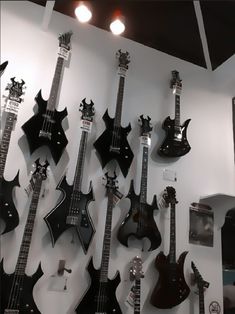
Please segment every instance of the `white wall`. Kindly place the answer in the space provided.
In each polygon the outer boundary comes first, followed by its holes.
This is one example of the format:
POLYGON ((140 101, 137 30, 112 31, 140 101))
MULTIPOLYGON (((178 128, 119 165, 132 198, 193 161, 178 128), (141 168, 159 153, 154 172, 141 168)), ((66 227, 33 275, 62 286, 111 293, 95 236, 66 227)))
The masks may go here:
MULTIPOLYGON (((44 8, 25 1, 2 1, 1 6, 1 62, 8 60, 9 64, 1 80, 2 93, 11 77, 23 78, 27 86, 24 102, 19 110, 18 119, 11 141, 4 178, 11 180, 20 168, 20 188, 16 188, 16 201, 21 224, 12 232, 1 237, 1 253, 5 259, 5 272, 13 272, 15 266, 29 205, 24 189, 29 182, 31 165, 38 155, 42 155, 42 151, 30 157, 21 126, 25 122, 33 115, 34 97, 41 88, 44 98, 48 99, 57 56, 58 34, 69 30, 73 30, 71 58, 65 69, 61 89, 58 109, 62 110, 67 105, 68 117, 64 124, 69 142, 66 151, 57 167, 52 163, 46 186, 45 196, 40 200, 27 268, 27 274, 33 273, 41 260, 44 275, 35 286, 34 293, 35 300, 41 312, 47 314, 74 313, 74 309, 89 284, 89 277, 85 268, 92 255, 98 268, 100 262, 107 200, 104 196, 105 190, 101 183, 103 173, 92 145, 93 141, 104 131, 104 122, 100 119, 108 106, 110 115, 114 116, 117 90, 117 63, 114 55, 118 49, 127 50, 131 56, 131 62, 127 75, 122 120, 123 127, 130 121, 133 129, 129 137, 129 142, 135 155, 128 177, 124 180, 120 173, 119 178, 120 191, 127 195, 130 180, 134 178, 137 191, 139 191, 141 168, 141 156, 138 135, 140 130, 136 120, 140 114, 148 114, 152 119, 154 130, 152 136, 152 150, 149 162, 149 178, 148 199, 151 203, 154 192, 158 196, 167 185, 173 185, 177 192, 177 250, 178 254, 185 250, 189 251, 185 267, 186 280, 189 284, 190 265, 191 259, 195 262, 204 278, 211 283, 206 293, 206 314, 211 301, 216 300, 222 305, 222 279, 220 237, 220 232, 215 224, 214 247, 210 248, 188 244, 189 218, 189 205, 194 201, 199 201, 200 196, 217 193, 234 194, 234 165, 231 108, 231 90, 234 86, 234 78, 231 74, 229 81, 222 79, 227 70, 211 73, 204 69, 163 53, 109 33, 88 25, 81 25, 75 20, 54 11, 48 31, 41 30, 41 24, 44 8), (96 229, 96 233, 87 255, 84 255, 78 239, 69 231, 60 238, 53 249, 51 245, 47 227, 43 218, 56 204, 60 194, 55 188, 59 180, 66 170, 69 183, 72 183, 76 161, 80 135, 78 106, 84 97, 94 100, 96 112, 92 133, 89 139, 83 184, 83 191, 87 192, 90 179, 93 183, 96 201, 92 203, 89 208, 96 229), (182 120, 192 118, 188 131, 188 138, 192 148, 189 154, 176 161, 164 161, 155 155, 156 148, 162 140, 164 133, 160 126, 165 117, 170 114, 174 116, 174 101, 168 83, 173 69, 178 69, 183 80, 182 107, 182 120), (56 273, 59 259, 66 259, 66 266, 73 269, 72 274, 68 276, 68 293, 48 291, 50 276, 56 273), (162 177, 164 168, 176 170, 178 179, 177 183, 165 182, 162 177)), ((169 210, 160 210, 156 216, 156 220, 163 237, 163 242, 159 249, 150 253, 141 253, 138 247, 128 249, 119 244, 116 238, 117 229, 129 207, 128 200, 122 200, 114 211, 111 255, 109 277, 112 278, 118 268, 121 274, 122 281, 117 290, 117 294, 123 313, 134 313, 123 304, 130 287, 128 271, 130 261, 136 254, 143 255, 145 278, 142 282, 142 291, 143 313, 150 314, 162 312, 149 304, 151 292, 157 280, 158 274, 154 267, 154 260, 161 248, 167 255, 169 248, 169 210)), ((170 310, 164 310, 165 314, 178 313, 198 313, 198 297, 191 293, 189 298, 181 305, 170 310)))

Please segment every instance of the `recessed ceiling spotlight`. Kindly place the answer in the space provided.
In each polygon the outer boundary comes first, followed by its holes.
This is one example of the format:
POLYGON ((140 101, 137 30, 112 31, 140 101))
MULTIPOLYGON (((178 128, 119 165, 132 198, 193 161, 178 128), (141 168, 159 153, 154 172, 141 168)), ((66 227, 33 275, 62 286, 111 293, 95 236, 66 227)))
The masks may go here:
POLYGON ((120 11, 116 11, 114 15, 114 18, 110 25, 110 29, 114 35, 119 35, 124 32, 125 28, 124 19, 124 17, 122 16, 120 11))
POLYGON ((75 14, 79 21, 82 23, 88 22, 91 19, 92 15, 92 14, 89 8, 81 2, 77 7, 75 10, 75 14))

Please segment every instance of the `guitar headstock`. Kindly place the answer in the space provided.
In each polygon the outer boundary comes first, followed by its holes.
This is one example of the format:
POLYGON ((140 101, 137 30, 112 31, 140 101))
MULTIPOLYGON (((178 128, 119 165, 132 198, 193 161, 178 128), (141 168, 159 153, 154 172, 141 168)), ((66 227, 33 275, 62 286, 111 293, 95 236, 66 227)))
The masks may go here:
POLYGON ((80 111, 82 112, 82 116, 81 119, 83 120, 87 120, 91 122, 92 122, 94 114, 94 104, 92 100, 91 100, 89 104, 87 102, 86 104, 86 99, 84 98, 81 103, 80 106, 79 112, 80 111))
POLYGON ((164 201, 165 199, 166 204, 171 204, 171 206, 177 204, 178 202, 176 198, 176 192, 174 188, 170 186, 167 186, 165 190, 163 195, 164 201))
POLYGON ((191 262, 191 266, 193 270, 194 274, 195 281, 197 285, 199 290, 201 289, 204 290, 204 288, 208 288, 209 286, 209 282, 204 281, 200 273, 194 263, 195 262, 191 262))
POLYGON ((128 65, 130 62, 130 54, 126 51, 127 52, 122 52, 121 49, 119 49, 116 54, 116 58, 117 57, 119 61, 119 65, 120 69, 124 71, 124 72, 128 69, 128 65))
POLYGON ((115 172, 114 171, 114 176, 112 177, 108 175, 108 172, 106 172, 105 175, 104 180, 106 180, 106 182, 105 186, 107 190, 107 192, 112 192, 112 193, 116 191, 118 188, 118 180, 116 180, 117 176, 115 172))
POLYGON ((39 157, 35 162, 35 166, 36 168, 32 175, 33 178, 42 178, 40 179, 45 180, 47 177, 47 168, 49 164, 47 160, 46 160, 44 164, 40 164, 39 159, 39 157))
POLYGON ((150 133, 152 130, 151 118, 148 115, 147 118, 144 118, 144 117, 142 114, 139 119, 139 121, 141 125, 141 136, 146 136, 146 135, 150 136, 150 133))
POLYGON ((136 256, 132 259, 131 263, 130 272, 130 279, 131 281, 135 280, 139 280, 144 277, 143 271, 142 268, 142 259, 140 257, 136 256))
POLYGON ((170 84, 170 86, 173 90, 173 94, 177 95, 181 95, 182 87, 182 80, 180 79, 179 72, 175 70, 173 71, 172 72, 172 78, 170 84))
POLYGON ((59 46, 63 48, 64 48, 69 51, 71 48, 71 44, 70 40, 73 33, 71 32, 73 31, 70 31, 59 35, 59 46))
POLYGON ((23 100, 24 99, 20 97, 24 94, 23 89, 25 88, 24 84, 25 84, 24 80, 21 80, 21 82, 15 81, 15 77, 11 78, 11 83, 9 83, 5 89, 9 91, 9 95, 6 98, 11 101, 18 102, 16 103, 21 103, 23 100))

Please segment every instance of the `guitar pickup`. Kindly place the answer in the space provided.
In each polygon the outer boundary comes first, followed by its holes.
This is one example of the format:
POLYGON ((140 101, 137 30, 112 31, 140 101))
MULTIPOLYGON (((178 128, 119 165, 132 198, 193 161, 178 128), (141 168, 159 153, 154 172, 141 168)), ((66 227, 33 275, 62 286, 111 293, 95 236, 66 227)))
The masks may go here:
POLYGON ((116 147, 110 146, 110 152, 114 152, 115 153, 120 154, 120 147, 116 147))
POLYGON ((51 140, 51 134, 52 136, 51 132, 47 132, 42 130, 40 130, 39 135, 39 137, 49 138, 47 139, 51 140))

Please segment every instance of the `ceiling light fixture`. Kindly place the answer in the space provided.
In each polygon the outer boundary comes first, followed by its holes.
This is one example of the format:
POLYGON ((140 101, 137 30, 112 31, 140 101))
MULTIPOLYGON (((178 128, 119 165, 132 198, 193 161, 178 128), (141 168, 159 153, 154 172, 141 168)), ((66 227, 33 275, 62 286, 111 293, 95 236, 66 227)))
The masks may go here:
POLYGON ((114 14, 114 19, 111 23, 110 25, 110 29, 114 35, 119 35, 124 32, 125 28, 124 19, 124 17, 122 16, 120 11, 116 11, 114 14))
POLYGON ((92 15, 92 14, 89 8, 81 2, 77 7, 75 10, 75 14, 79 21, 82 23, 88 22, 91 19, 92 15))

